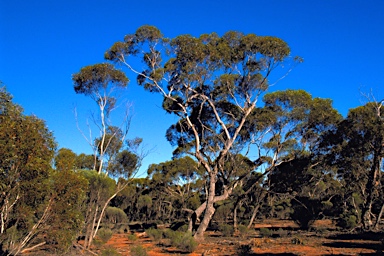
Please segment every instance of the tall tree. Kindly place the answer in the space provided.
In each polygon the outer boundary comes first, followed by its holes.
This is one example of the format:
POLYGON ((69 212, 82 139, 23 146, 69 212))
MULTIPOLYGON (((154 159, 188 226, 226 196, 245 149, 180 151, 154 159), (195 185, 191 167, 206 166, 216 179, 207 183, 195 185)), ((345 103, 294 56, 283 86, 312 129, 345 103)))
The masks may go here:
MULTIPOLYGON (((110 64, 103 63, 85 67, 81 69, 78 73, 74 74, 72 78, 74 82, 74 89, 76 93, 83 94, 89 97, 97 103, 99 110, 100 120, 94 120, 99 129, 100 134, 100 138, 92 143, 93 139, 92 137, 88 141, 91 145, 95 153, 95 157, 94 170, 98 162, 98 173, 103 172, 105 158, 107 154, 108 145, 116 135, 115 133, 109 133, 110 136, 107 137, 110 124, 109 119, 111 111, 115 108, 117 99, 115 95, 117 89, 127 87, 128 79, 121 71, 116 69, 110 64)), ((128 125, 127 119, 125 120, 124 125, 128 125)))
POLYGON ((137 172, 140 165, 143 154, 138 152, 142 140, 138 138, 131 140, 126 139, 129 130, 130 120, 128 113, 128 105, 122 119, 121 126, 114 126, 110 120, 110 116, 118 101, 119 89, 125 89, 128 83, 128 79, 122 71, 114 68, 112 64, 104 63, 88 66, 83 68, 77 73, 73 75, 74 88, 75 92, 88 96, 97 104, 99 112, 99 118, 93 120, 96 126, 99 130, 99 136, 95 138, 89 138, 88 141, 94 152, 94 162, 93 169, 97 174, 92 171, 84 172, 90 183, 90 192, 88 196, 88 202, 85 225, 85 248, 89 249, 93 240, 97 233, 106 210, 112 199, 128 185, 132 176, 137 172), (117 183, 113 185, 114 181, 111 177, 115 179, 117 183))
POLYGON ((56 145, 52 134, 45 125, 44 121, 34 116, 27 116, 22 113, 22 108, 12 102, 12 97, 3 86, 0 90, 0 217, 1 224, 0 233, 0 240, 2 247, 1 255, 17 255, 26 250, 35 248, 49 242, 53 244, 57 252, 65 252, 71 245, 82 225, 81 207, 85 196, 86 180, 65 168, 70 168, 72 164, 58 164, 60 171, 55 173, 51 166, 54 156, 56 145))
POLYGON ((216 33, 204 34, 199 37, 194 37, 190 35, 181 35, 169 40, 163 36, 157 28, 152 26, 143 26, 138 29, 135 34, 130 34, 125 37, 124 41, 115 43, 105 54, 106 59, 124 65, 136 74, 138 83, 147 90, 159 93, 164 97, 163 108, 178 117, 177 123, 171 126, 167 133, 168 140, 177 147, 176 151, 178 155, 189 154, 196 158, 203 167, 207 175, 208 185, 206 202, 195 211, 198 216, 204 211, 204 217, 194 237, 202 237, 215 211, 215 203, 228 197, 237 185, 236 181, 224 184, 221 191, 217 191, 216 186, 220 175, 226 172, 224 163, 231 160, 229 156, 240 151, 251 139, 241 134, 247 119, 254 118, 251 114, 255 109, 260 95, 266 91, 270 85, 268 79, 272 72, 276 68, 290 56, 290 50, 287 44, 279 38, 268 36, 259 36, 230 31, 219 37, 216 33), (138 56, 147 65, 144 70, 134 69, 130 60, 131 56, 138 56))
MULTIPOLYGON (((267 186, 271 192, 284 193, 290 193, 295 192, 298 198, 293 198, 293 202, 300 200, 310 203, 315 199, 321 202, 320 194, 320 190, 324 188, 324 182, 329 180, 328 176, 319 165, 323 162, 315 153, 320 141, 321 135, 335 130, 342 117, 332 106, 332 101, 328 99, 314 98, 308 93, 302 90, 287 90, 266 94, 264 98, 265 105, 265 109, 271 112, 272 120, 270 128, 269 138, 263 143, 263 148, 266 153, 265 157, 270 159, 268 169, 270 169, 267 182, 267 186)), ((314 220, 316 214, 311 212, 306 215, 313 215, 312 219, 307 219, 310 221, 314 220)), ((309 223, 302 223, 306 228, 309 223)))
POLYGON ((329 165, 336 166, 338 174, 345 180, 347 189, 352 189, 351 194, 360 195, 363 199, 362 209, 355 214, 360 217, 364 228, 368 230, 373 229, 374 225, 372 218, 374 216, 372 212, 372 207, 379 194, 382 168, 384 137, 384 123, 381 114, 382 103, 375 102, 371 102, 364 105, 350 110, 347 117, 338 127, 337 132, 328 135, 325 139, 323 143, 324 148, 329 152, 328 157, 329 165))

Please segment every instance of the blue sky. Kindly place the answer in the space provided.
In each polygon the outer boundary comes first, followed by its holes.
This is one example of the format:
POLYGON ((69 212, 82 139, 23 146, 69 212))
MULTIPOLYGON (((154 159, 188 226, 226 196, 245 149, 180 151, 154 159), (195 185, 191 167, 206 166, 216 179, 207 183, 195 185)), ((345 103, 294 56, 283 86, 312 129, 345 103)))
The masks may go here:
MULTIPOLYGON (((92 153, 90 148, 77 129, 73 111, 76 105, 80 123, 84 126, 86 117, 96 107, 91 100, 74 92, 71 75, 79 71, 82 66, 103 62, 103 53, 115 42, 123 39, 124 35, 132 33, 139 27, 146 24, 157 26, 167 38, 183 34, 198 36, 203 33, 215 32, 221 35, 230 30, 280 37, 290 45, 293 55, 300 55, 306 60, 270 90, 305 89, 314 97, 331 98, 335 107, 345 116, 349 109, 364 104, 365 100, 360 92, 368 93, 372 90, 378 99, 384 98, 384 1, 378 0, 290 0, 255 0, 231 1, 227 0, 199 1, 163 1, 95 0, 91 1, 71 0, 0 0, 0 79, 14 97, 14 102, 23 106, 26 114, 34 114, 44 120, 53 132, 60 147, 70 148, 77 153, 92 153)), ((126 96, 127 100, 133 104, 133 116, 130 133, 131 137, 142 137, 147 148, 154 149, 144 162, 143 171, 151 163, 157 163, 171 159, 172 148, 165 139, 165 132, 175 119, 161 110, 161 98, 145 91, 134 83, 130 83, 126 96)), ((128 73, 133 82, 135 77, 128 73)))

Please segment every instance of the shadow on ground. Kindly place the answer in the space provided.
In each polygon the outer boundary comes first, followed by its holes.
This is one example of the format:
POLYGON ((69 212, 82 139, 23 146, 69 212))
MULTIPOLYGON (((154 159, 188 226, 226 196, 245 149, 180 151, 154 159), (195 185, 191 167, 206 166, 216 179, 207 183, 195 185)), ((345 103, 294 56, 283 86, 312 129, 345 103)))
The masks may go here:
POLYGON ((289 253, 252 253, 247 255, 252 256, 275 256, 273 255, 282 256, 297 256, 297 254, 289 253))
POLYGON ((323 246, 331 247, 336 248, 349 248, 356 249, 360 248, 363 249, 367 249, 377 251, 374 253, 362 253, 358 255, 384 255, 383 251, 384 247, 381 242, 384 237, 384 232, 366 232, 362 233, 346 234, 341 234, 333 235, 326 238, 334 241, 323 243, 323 246))
POLYGON ((357 233, 343 234, 339 234, 328 236, 327 239, 336 240, 362 240, 379 241, 383 239, 384 237, 384 232, 365 232, 361 233, 357 233))

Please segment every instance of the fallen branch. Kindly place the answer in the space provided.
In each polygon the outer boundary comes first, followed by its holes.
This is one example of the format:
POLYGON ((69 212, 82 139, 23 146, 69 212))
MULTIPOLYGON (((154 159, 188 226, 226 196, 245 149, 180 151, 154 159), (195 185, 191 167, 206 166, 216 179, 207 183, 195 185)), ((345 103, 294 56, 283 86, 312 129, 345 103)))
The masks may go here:
POLYGON ((21 252, 22 253, 24 253, 35 249, 36 248, 46 244, 45 240, 44 242, 42 242, 38 244, 28 248, 23 249, 21 252))

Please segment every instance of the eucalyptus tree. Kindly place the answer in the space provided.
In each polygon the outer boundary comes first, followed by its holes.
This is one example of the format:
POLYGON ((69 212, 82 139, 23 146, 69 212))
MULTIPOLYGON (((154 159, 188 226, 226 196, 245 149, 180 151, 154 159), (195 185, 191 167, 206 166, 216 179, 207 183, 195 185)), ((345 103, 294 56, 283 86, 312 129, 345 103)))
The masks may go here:
POLYGON ((177 123, 172 125, 167 132, 167 137, 170 142, 177 147, 175 154, 180 156, 185 155, 192 155, 205 170, 208 183, 206 201, 194 212, 199 216, 204 210, 204 217, 194 237, 202 237, 215 211, 214 203, 228 198, 242 177, 223 184, 221 191, 217 191, 216 185, 220 176, 230 178, 231 173, 224 174, 226 161, 231 161, 231 155, 236 155, 252 138, 245 136, 244 125, 250 118, 258 118, 250 114, 255 111, 259 97, 270 87, 269 77, 278 66, 290 57, 290 49, 284 41, 278 38, 269 36, 260 36, 232 31, 227 32, 221 37, 214 33, 206 34, 196 37, 189 35, 180 35, 172 39, 165 38, 157 28, 152 26, 142 26, 134 33, 126 36, 123 41, 115 43, 105 54, 105 58, 119 65, 123 65, 137 75, 137 82, 148 91, 158 93, 163 96, 163 108, 169 113, 176 115, 178 119, 177 123), (143 61, 145 65, 144 69, 135 68, 131 59, 134 55, 143 61))
MULTIPOLYGON (((148 175, 151 181, 151 189, 157 193, 152 193, 157 198, 153 198, 157 201, 161 200, 162 201, 157 203, 163 205, 170 210, 168 218, 169 220, 172 212, 176 215, 175 217, 179 219, 187 213, 193 213, 194 209, 190 203, 191 198, 195 196, 196 192, 200 192, 202 190, 200 181, 202 172, 201 168, 198 167, 198 163, 190 157, 186 156, 186 157, 175 159, 158 164, 153 164, 148 167, 148 175)), ((160 206, 157 213, 162 213, 161 209, 165 207, 160 206)))
POLYGON ((46 215, 44 214, 49 204, 49 176, 51 169, 51 162, 53 158, 56 145, 52 134, 45 125, 44 121, 34 116, 27 116, 22 113, 22 108, 12 102, 12 96, 6 91, 5 87, 0 87, 0 94, 0 198, 0 237, 3 248, 14 254, 18 254, 23 247, 30 243, 35 234, 39 233, 41 225, 45 220, 46 215))
POLYGON ((128 114, 129 107, 127 106, 122 117, 120 126, 113 125, 110 118, 112 112, 116 109, 118 102, 118 98, 122 89, 126 88, 129 80, 123 72, 113 67, 113 65, 106 63, 102 63, 84 67, 77 73, 72 76, 75 92, 89 97, 95 102, 98 107, 99 118, 93 117, 94 125, 98 128, 99 135, 95 138, 91 137, 87 139, 94 152, 94 159, 93 170, 87 174, 90 184, 90 192, 88 196, 88 209, 85 226, 85 248, 89 249, 92 243, 93 239, 96 235, 106 210, 111 200, 129 184, 130 180, 136 173, 140 165, 143 154, 138 151, 142 140, 138 138, 130 140, 127 138, 130 122, 130 118, 128 114), (97 171, 97 174, 90 174, 97 171))
POLYGON ((374 228, 372 207, 379 194, 381 180, 384 137, 384 124, 381 113, 382 103, 375 102, 371 102, 364 105, 350 110, 346 119, 338 126, 338 130, 324 139, 323 146, 325 152, 328 152, 328 157, 329 165, 336 167, 339 177, 343 179, 345 189, 350 195, 350 199, 356 210, 355 213, 359 222, 361 221, 365 229, 369 230, 374 228), (361 206, 356 204, 356 200, 359 200, 359 196, 362 201, 361 206))
POLYGON ((85 194, 87 183, 82 177, 64 168, 72 164, 62 164, 59 172, 55 172, 52 168, 56 145, 52 132, 47 127, 44 121, 34 116, 24 115, 22 108, 12 102, 12 97, 3 86, 0 90, 0 148, 0 242, 2 246, 1 255, 17 255, 27 250, 31 250, 47 243, 52 243, 58 252, 65 252, 71 245, 82 225, 81 209, 85 194))
MULTIPOLYGON (((72 79, 74 83, 74 89, 76 93, 88 96, 98 104, 100 119, 94 119, 94 121, 99 130, 100 138, 96 140, 89 138, 88 141, 90 143, 95 154, 94 168, 95 170, 98 162, 98 173, 103 172, 105 157, 107 155, 108 145, 115 136, 113 132, 111 136, 107 137, 108 133, 108 129, 111 125, 109 117, 112 111, 115 109, 117 100, 116 91, 126 87, 129 81, 125 74, 119 70, 115 69, 111 64, 103 63, 84 67, 77 73, 72 76, 72 79)), ((129 121, 124 119, 123 125, 126 132, 127 132, 129 121)), ((128 115, 123 118, 127 119, 128 115)))
MULTIPOLYGON (((268 195, 273 197, 275 193, 290 193, 295 192, 298 198, 292 198, 294 203, 300 199, 309 202, 322 199, 327 200, 330 198, 323 198, 319 199, 322 193, 332 182, 332 176, 324 172, 321 166, 322 160, 316 155, 316 151, 319 146, 321 135, 334 130, 342 119, 341 115, 332 107, 332 101, 328 99, 314 98, 308 93, 302 90, 287 90, 270 93, 264 96, 265 109, 271 113, 272 121, 270 127, 270 133, 262 145, 265 152, 265 158, 269 158, 267 168, 269 171, 267 182, 267 186, 270 192, 268 195)), ((327 196, 332 197, 329 193, 327 196)), ((310 209, 309 205, 306 209, 310 209)))

